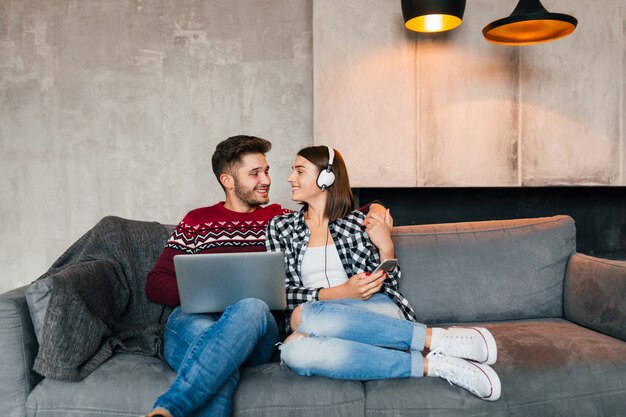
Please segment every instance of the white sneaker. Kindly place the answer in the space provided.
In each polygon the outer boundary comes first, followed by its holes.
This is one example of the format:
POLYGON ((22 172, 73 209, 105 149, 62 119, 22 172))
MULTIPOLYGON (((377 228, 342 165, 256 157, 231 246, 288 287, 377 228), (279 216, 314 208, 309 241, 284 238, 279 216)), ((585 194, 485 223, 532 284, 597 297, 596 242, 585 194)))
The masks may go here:
POLYGON ((431 352, 427 357, 428 361, 428 376, 437 376, 447 380, 451 384, 457 385, 465 389, 484 400, 493 401, 500 399, 501 389, 501 385, 500 380, 497 374, 490 366, 479 364, 466 360, 431 352))
POLYGON ((467 359, 492 366, 497 361, 497 346, 492 334, 486 328, 478 327, 453 327, 445 329, 438 346, 430 351, 448 356, 467 359))

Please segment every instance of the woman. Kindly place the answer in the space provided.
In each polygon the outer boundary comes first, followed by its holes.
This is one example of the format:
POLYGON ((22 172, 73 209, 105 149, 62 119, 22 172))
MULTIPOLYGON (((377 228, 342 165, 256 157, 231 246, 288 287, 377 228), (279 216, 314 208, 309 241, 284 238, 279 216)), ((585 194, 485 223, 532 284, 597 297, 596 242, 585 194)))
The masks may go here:
POLYGON ((325 145, 301 149, 297 155, 288 180, 292 188, 292 199, 302 204, 301 211, 275 217, 268 225, 266 244, 268 251, 282 251, 285 256, 289 326, 294 331, 280 348, 282 361, 299 375, 317 375, 343 379, 362 380, 407 377, 438 376, 464 388, 483 399, 493 401, 500 397, 500 380, 490 365, 497 360, 497 346, 491 333, 486 328, 428 328, 417 321, 413 309, 398 290, 398 280, 402 276, 398 266, 386 274, 381 271, 371 274, 382 259, 394 258, 394 247, 390 235, 392 221, 389 215, 372 219, 363 227, 364 214, 352 210, 354 202, 345 165, 341 154, 325 145), (421 354, 425 350, 431 350, 426 357, 421 354))

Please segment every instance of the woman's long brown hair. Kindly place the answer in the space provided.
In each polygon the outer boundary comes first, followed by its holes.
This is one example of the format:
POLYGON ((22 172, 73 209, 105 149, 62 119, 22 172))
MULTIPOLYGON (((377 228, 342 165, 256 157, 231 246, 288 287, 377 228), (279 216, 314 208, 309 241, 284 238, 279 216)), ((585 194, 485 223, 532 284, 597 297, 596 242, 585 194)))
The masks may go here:
MULTIPOLYGON (((334 184, 327 188, 328 196, 325 210, 325 214, 331 222, 335 221, 340 218, 346 215, 352 211, 354 207, 354 197, 351 190, 346 166, 342 156, 337 150, 333 150, 335 154, 332 168, 335 178, 334 184)), ((327 168, 329 160, 329 152, 327 146, 312 146, 300 150, 297 154, 317 166, 321 172, 327 168)), ((308 204, 303 203, 305 210, 308 209, 308 204)))

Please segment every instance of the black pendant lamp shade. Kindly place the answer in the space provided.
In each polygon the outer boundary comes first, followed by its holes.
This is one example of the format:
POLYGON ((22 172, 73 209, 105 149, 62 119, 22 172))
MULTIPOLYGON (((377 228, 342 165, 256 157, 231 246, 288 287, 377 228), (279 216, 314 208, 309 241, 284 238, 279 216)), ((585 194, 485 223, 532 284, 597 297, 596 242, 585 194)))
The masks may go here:
POLYGON ((574 31, 578 22, 576 18, 569 15, 557 13, 551 13, 546 10, 539 0, 520 0, 511 16, 492 22, 483 28, 483 35, 489 42, 507 45, 528 45, 555 40, 568 35, 574 31))
POLYGON ((462 23, 462 19, 466 4, 466 0, 401 0, 402 10, 406 28, 413 31, 420 32, 441 32, 453 29, 457 27, 462 23))

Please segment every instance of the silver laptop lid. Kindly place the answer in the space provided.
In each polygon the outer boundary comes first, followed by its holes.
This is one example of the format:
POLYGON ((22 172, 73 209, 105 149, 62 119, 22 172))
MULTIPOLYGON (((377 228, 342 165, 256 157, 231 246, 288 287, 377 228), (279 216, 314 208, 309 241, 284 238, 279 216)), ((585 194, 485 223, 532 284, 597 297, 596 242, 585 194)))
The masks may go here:
POLYGON ((228 306, 246 298, 257 298, 266 302, 271 310, 282 310, 286 309, 285 274, 282 252, 249 252, 247 253, 201 254, 183 254, 174 256, 174 263, 181 303, 181 308, 184 313, 204 313, 223 312, 228 306))

